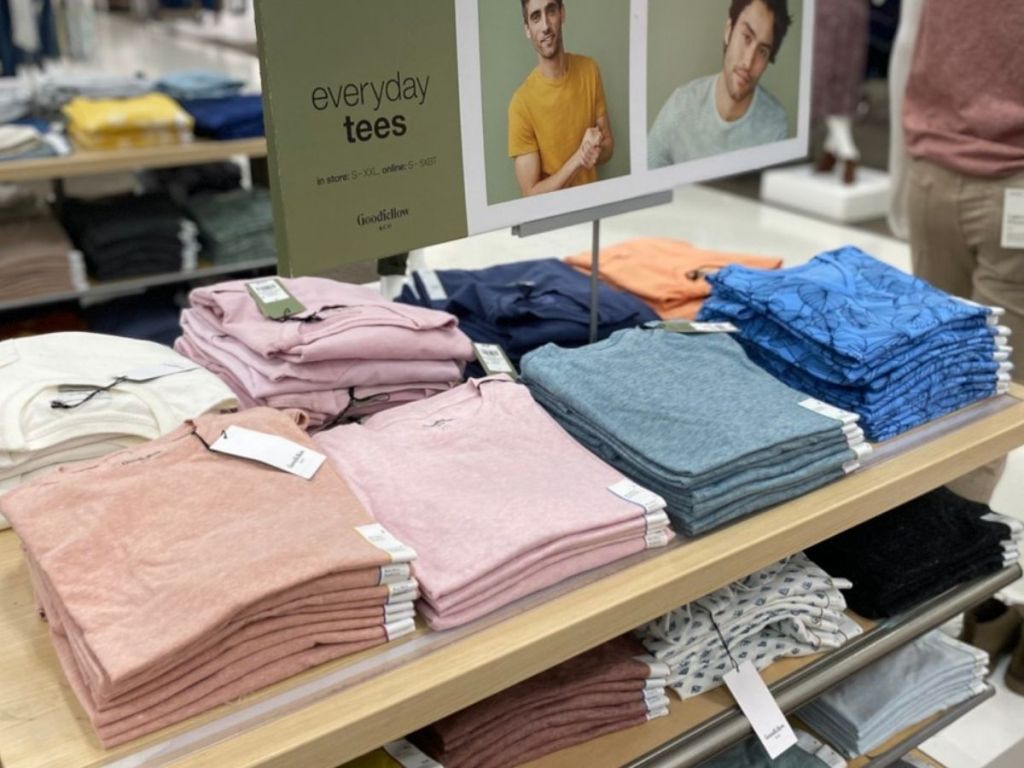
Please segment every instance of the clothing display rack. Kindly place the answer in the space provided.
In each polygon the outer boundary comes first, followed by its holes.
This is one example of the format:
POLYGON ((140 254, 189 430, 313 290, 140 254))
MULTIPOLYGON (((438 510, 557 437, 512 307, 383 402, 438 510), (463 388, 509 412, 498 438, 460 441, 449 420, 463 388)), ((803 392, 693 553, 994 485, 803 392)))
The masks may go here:
MULTIPOLYGON (((110 151, 77 151, 68 156, 5 162, 0 164, 0 183, 14 183, 45 180, 53 180, 57 194, 61 194, 63 179, 110 173, 185 166, 228 160, 235 157, 246 157, 252 159, 266 158, 267 146, 265 138, 226 141, 196 140, 187 144, 148 148, 139 148, 110 151)), ((114 297, 146 288, 267 268, 276 266, 275 259, 259 259, 240 263, 199 268, 195 270, 151 275, 122 281, 98 282, 90 280, 90 287, 86 290, 31 296, 16 300, 0 301, 0 312, 84 298, 95 299, 114 297)))
MULTIPOLYGON (((0 533, 0 640, 5 650, 4 675, 0 676, 0 752, 5 768, 82 768, 181 765, 215 768, 295 767, 332 768, 514 684, 759 569, 895 507, 1024 444, 1024 387, 1014 385, 1008 395, 983 401, 888 442, 861 470, 831 485, 710 534, 586 574, 513 605, 473 625, 442 634, 421 629, 407 640, 324 665, 252 696, 133 743, 107 751, 101 749, 61 674, 44 622, 39 619, 16 535, 0 533)), ((1020 572, 1016 567, 943 595, 899 620, 875 625, 865 638, 819 660, 784 660, 765 670, 785 709, 793 706, 1012 581, 1020 572)), ((683 734, 696 755, 708 754, 747 733, 726 692, 721 689, 672 706, 671 716, 537 760, 532 766, 619 766, 639 759, 683 734), (706 735, 689 737, 694 728, 706 735)))

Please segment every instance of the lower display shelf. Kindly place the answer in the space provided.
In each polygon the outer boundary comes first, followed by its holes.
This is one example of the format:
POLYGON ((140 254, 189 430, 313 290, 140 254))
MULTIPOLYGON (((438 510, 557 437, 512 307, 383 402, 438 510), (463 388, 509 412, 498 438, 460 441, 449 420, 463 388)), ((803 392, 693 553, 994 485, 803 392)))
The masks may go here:
MULTIPOLYGON (((750 726, 726 689, 720 688, 682 702, 670 694, 670 715, 639 727, 616 733, 549 755, 527 764, 529 768, 567 768, 584 765, 590 768, 615 768, 628 765, 632 768, 680 768, 696 765, 751 734, 750 726)), ((853 617, 865 630, 864 634, 834 652, 798 659, 785 659, 767 668, 762 674, 784 712, 790 713, 845 678, 919 636, 942 624, 1020 577, 1020 567, 1014 566, 998 573, 951 590, 903 616, 877 623, 853 617)), ((903 749, 904 754, 920 742, 915 742, 903 749)))
POLYGON ((898 761, 925 741, 949 726, 986 701, 996 695, 996 690, 987 683, 983 692, 965 702, 942 712, 897 734, 885 744, 869 753, 850 761, 848 768, 885 768, 898 761))
MULTIPOLYGON (((0 680, 0 763, 6 768, 69 768, 183 766, 198 768, 332 768, 476 702, 744 576, 899 505, 1024 444, 1024 389, 1013 385, 1010 395, 988 399, 881 445, 864 469, 818 490, 693 540, 686 540, 583 575, 525 599, 475 623, 448 632, 421 631, 380 648, 331 663, 121 747, 104 751, 64 678, 43 622, 39 618, 15 534, 0 531, 0 645, 5 651, 0 680)), ((641 765, 674 765, 647 753, 685 732, 682 766, 692 764, 742 738, 750 729, 724 702, 685 722, 660 723, 631 731, 617 754, 601 739, 593 760, 577 759, 551 765, 619 766, 642 757, 641 765)), ((784 673, 775 693, 790 711, 842 677, 813 675, 821 659, 784 673)), ((873 629, 874 652, 857 641, 825 659, 849 673, 899 645, 888 622, 873 629)), ((962 598, 949 598, 941 616, 953 615, 1018 577, 1020 569, 1011 569, 962 598)), ((907 639, 928 630, 936 620, 919 619, 907 639)))
POLYGON ((185 271, 157 274, 122 280, 103 282, 93 282, 87 289, 32 296, 0 302, 0 312, 35 306, 85 299, 99 300, 134 293, 146 288, 174 284, 249 271, 276 267, 276 259, 266 258, 228 264, 214 265, 200 265, 197 269, 185 271))

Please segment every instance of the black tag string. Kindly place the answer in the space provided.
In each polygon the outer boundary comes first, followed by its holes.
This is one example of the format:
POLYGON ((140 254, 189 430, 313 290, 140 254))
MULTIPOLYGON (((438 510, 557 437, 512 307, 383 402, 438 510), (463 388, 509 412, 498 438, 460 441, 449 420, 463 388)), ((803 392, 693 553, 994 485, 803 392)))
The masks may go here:
POLYGON ((293 315, 287 312, 281 317, 272 319, 276 322, 283 323, 287 322, 310 323, 320 322, 325 319, 319 313, 330 310, 349 308, 348 305, 328 305, 320 308, 307 315, 293 315))
MULTIPOLYGON (((198 431, 196 425, 193 424, 190 435, 195 437, 200 441, 207 451, 216 453, 212 448, 210 443, 207 442, 198 431)), ((221 434, 221 438, 227 440, 228 436, 225 429, 221 434)))
POLYGON ((88 402, 101 393, 106 392, 112 389, 116 386, 128 380, 126 376, 121 376, 116 378, 108 385, 93 389, 87 396, 75 403, 70 405, 60 400, 55 399, 50 402, 50 408, 68 410, 75 409, 88 402))
POLYGON ((696 281, 702 278, 704 278, 721 270, 721 267, 714 265, 702 265, 685 273, 686 278, 692 281, 696 281))
POLYGON ((732 654, 729 646, 710 609, 703 606, 699 606, 707 612, 711 624, 715 630, 726 653, 733 667, 737 671, 739 671, 739 666, 732 654))
POLYGON ((320 427, 317 432, 325 431, 348 422, 348 413, 353 407, 378 402, 386 402, 390 400, 390 394, 386 393, 382 393, 365 398, 357 398, 354 393, 354 387, 348 389, 350 401, 347 407, 331 419, 331 420, 320 427))

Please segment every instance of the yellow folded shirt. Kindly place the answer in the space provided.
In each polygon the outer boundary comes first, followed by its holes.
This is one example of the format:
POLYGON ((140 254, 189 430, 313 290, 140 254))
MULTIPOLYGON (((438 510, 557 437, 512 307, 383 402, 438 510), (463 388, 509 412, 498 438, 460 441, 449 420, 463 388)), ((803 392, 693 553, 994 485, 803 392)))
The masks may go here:
POLYGON ((194 136, 186 129, 164 129, 109 133, 87 133, 72 127, 69 133, 77 147, 83 150, 104 151, 177 145, 190 143, 194 136))
POLYGON ((154 93, 135 98, 98 100, 77 97, 63 107, 63 112, 71 125, 80 131, 88 134, 119 133, 134 129, 149 129, 174 128, 192 130, 194 119, 174 100, 163 94, 154 93))

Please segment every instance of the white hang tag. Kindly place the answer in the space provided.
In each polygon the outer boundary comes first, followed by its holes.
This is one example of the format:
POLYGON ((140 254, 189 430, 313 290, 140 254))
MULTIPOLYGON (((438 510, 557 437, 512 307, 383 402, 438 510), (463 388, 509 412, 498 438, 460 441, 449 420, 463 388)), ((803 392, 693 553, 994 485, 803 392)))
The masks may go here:
POLYGON ((389 554, 393 563, 408 563, 416 559, 417 555, 413 549, 396 538, 379 523, 375 523, 356 527, 356 531, 373 546, 389 554))
POLYGON ((634 656, 634 660, 647 666, 649 670, 648 679, 667 679, 671 674, 671 669, 667 664, 650 655, 634 656))
POLYGON ((380 567, 380 576, 378 584, 383 585, 387 585, 409 580, 411 573, 411 567, 407 564, 401 563, 393 564, 380 567))
POLYGON ((1001 247, 1007 249, 1024 249, 1024 188, 1005 189, 1004 200, 1001 247))
POLYGON ((421 269, 417 273, 431 301, 444 301, 449 297, 437 273, 432 269, 421 269))
POLYGON ((209 447, 213 451, 259 462, 307 480, 311 479, 325 462, 326 456, 285 438, 232 425, 209 447))
POLYGON ((809 398, 799 403, 800 406, 826 417, 842 422, 844 425, 856 423, 860 418, 857 414, 846 411, 813 398, 809 398))
POLYGON ((738 669, 731 670, 724 675, 723 680, 769 755, 773 760, 798 742, 795 734, 761 676, 751 662, 747 661, 740 665, 738 669))
POLYGON ((406 635, 413 633, 415 630, 415 621, 411 618, 405 618, 393 623, 389 623, 384 625, 386 636, 389 642, 406 635))
POLYGON ((441 764, 437 762, 406 740, 402 739, 388 743, 383 746, 384 751, 404 768, 444 768, 441 764))
POLYGON ((156 365, 148 366, 136 369, 117 377, 129 382, 136 383, 144 383, 161 378, 185 372, 197 370, 200 366, 181 363, 167 363, 156 365))
POLYGON ((627 479, 622 480, 607 489, 617 496, 629 502, 639 505, 648 513, 653 513, 665 509, 666 503, 663 498, 627 479))

